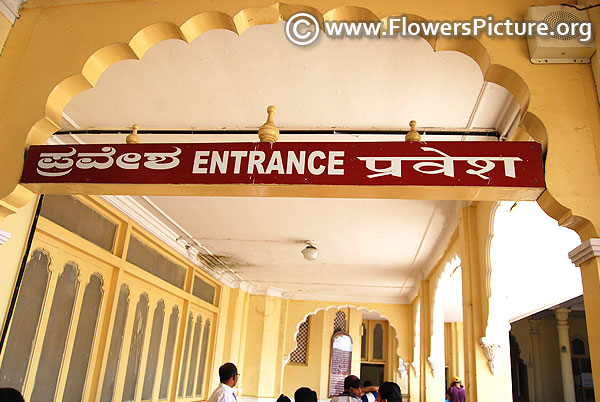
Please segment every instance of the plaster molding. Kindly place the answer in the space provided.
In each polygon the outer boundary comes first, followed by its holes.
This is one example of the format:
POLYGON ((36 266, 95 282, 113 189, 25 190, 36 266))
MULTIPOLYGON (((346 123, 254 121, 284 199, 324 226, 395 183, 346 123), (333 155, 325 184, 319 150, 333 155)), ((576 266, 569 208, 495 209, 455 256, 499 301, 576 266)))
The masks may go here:
POLYGON ((28 0, 0 0, 0 11, 13 25, 15 21, 19 16, 18 11, 21 5, 28 0))
POLYGON ((437 360, 431 357, 428 357, 428 361, 432 375, 432 377, 436 378, 435 377, 437 372, 438 366, 437 360))
POLYGON ((404 378, 408 373, 409 368, 409 364, 404 361, 400 356, 398 359, 398 368, 397 368, 400 378, 404 378))
POLYGON ((486 261, 486 300, 488 307, 488 313, 485 326, 485 335, 482 339, 485 343, 484 351, 487 357, 489 353, 492 357, 488 357, 490 368, 493 375, 493 359, 494 351, 491 345, 501 345, 502 343, 496 341, 507 337, 510 327, 506 305, 506 293, 503 282, 502 273, 498 268, 494 269, 492 262, 493 258, 492 247, 494 236, 495 223, 498 210, 501 204, 498 200, 490 205, 485 257, 486 261))
POLYGON ((390 296, 381 296, 373 294, 364 294, 360 295, 354 292, 350 291, 343 293, 337 293, 313 291, 283 291, 282 298, 292 300, 313 300, 337 302, 341 302, 354 303, 358 302, 369 303, 396 304, 409 304, 408 299, 404 297, 390 296))
POLYGON ((590 259, 596 257, 600 257, 600 238, 590 238, 584 242, 579 246, 572 250, 568 255, 574 265, 580 267, 584 263, 590 259))
POLYGON ((10 233, 0 229, 0 245, 2 245, 6 243, 11 237, 11 235, 10 233))
POLYGON ((420 375, 420 363, 418 360, 414 360, 411 365, 414 371, 416 376, 419 377, 420 375))
POLYGON ((495 368, 496 356, 498 355, 498 351, 502 348, 502 344, 492 342, 489 338, 483 337, 480 340, 480 346, 482 347, 484 354, 488 361, 488 366, 492 375, 495 375, 495 368))

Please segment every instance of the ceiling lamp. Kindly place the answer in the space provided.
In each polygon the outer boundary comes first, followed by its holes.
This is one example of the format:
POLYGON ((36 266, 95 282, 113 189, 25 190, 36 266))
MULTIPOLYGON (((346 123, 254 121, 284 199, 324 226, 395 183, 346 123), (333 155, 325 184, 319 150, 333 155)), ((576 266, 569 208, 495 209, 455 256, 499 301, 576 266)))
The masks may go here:
POLYGON ((317 243, 318 242, 310 240, 312 241, 306 241, 307 246, 301 252, 304 258, 308 261, 312 261, 316 260, 319 254, 319 250, 316 247, 317 243))

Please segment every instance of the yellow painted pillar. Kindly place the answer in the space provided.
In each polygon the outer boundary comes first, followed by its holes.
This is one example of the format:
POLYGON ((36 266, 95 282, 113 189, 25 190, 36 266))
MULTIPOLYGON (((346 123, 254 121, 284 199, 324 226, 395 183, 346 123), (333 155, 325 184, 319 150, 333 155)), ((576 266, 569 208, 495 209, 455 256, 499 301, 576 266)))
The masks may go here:
MULTIPOLYGON (((2 278, 0 282, 0 316, 2 319, 2 326, 5 323, 15 283, 25 252, 37 205, 37 198, 31 198, 29 203, 15 211, 17 212, 10 215, 3 220, 0 217, 0 260, 2 263, 0 270, 0 274, 2 278)), ((0 200, 0 213, 2 208, 0 200)))
POLYGON ((276 297, 259 295, 250 295, 248 318, 248 324, 245 339, 246 343, 243 375, 248 379, 244 381, 243 392, 244 396, 273 398, 279 396, 280 386, 277 377, 281 377, 282 358, 280 354, 283 349, 280 345, 286 337, 280 335, 282 329, 282 299, 276 297))
POLYGON ((432 304, 429 279, 420 281, 420 378, 420 398, 421 402, 432 401, 438 401, 441 397, 440 392, 434 392, 438 390, 430 389, 434 381, 431 366, 428 360, 430 352, 430 339, 432 334, 431 325, 432 304))
MULTIPOLYGON (((228 329, 230 326, 230 318, 229 311, 232 289, 225 286, 223 286, 220 291, 219 304, 219 313, 217 318, 216 333, 215 331, 216 340, 214 350, 214 358, 211 373, 217 373, 220 366, 229 361, 231 346, 230 342, 225 341, 228 337, 229 333, 228 329)), ((212 385, 217 376, 213 375, 211 385, 212 385)))
POLYGON ((489 311, 489 298, 487 288, 488 273, 486 259, 486 252, 487 242, 490 231, 489 225, 492 208, 492 203, 482 202, 462 209, 459 216, 459 237, 461 252, 461 259, 463 290, 463 312, 465 367, 464 384, 469 402, 484 402, 512 401, 512 392, 510 366, 510 353, 508 343, 508 332, 502 334, 496 333, 492 334, 486 333, 489 311))
POLYGON ((333 309, 323 312, 323 317, 321 345, 322 350, 321 357, 321 367, 320 392, 318 392, 318 398, 323 399, 329 399, 329 391, 331 344, 333 332, 334 320, 337 310, 333 309))
POLYGON ((540 334, 539 330, 540 320, 529 319, 533 366, 535 398, 535 402, 545 402, 543 379, 543 370, 541 346, 540 334))
POLYGON ((558 309, 554 311, 557 323, 561 374, 563 389, 563 402, 575 402, 575 393, 571 357, 569 331, 568 321, 569 309, 558 309))
POLYGON ((580 267, 582 279, 584 302, 586 313, 586 321, 593 379, 595 399, 600 401, 600 314, 598 314, 598 306, 600 306, 600 238, 593 238, 588 240, 568 254, 575 265, 580 267))
MULTIPOLYGON (((240 291, 239 296, 237 301, 239 309, 241 315, 240 320, 241 322, 239 327, 240 331, 238 338, 239 343, 237 349, 238 365, 238 369, 241 373, 245 373, 246 341, 245 335, 248 328, 248 319, 250 307, 250 296, 248 293, 240 291)), ((240 395, 244 395, 243 384, 246 382, 252 381, 250 377, 245 381, 246 376, 242 376, 238 381, 237 387, 240 395)), ((235 354, 232 356, 235 361, 235 354)))
POLYGON ((600 258, 595 257, 581 265, 581 270, 584 293, 584 300, 585 308, 590 314, 586 314, 586 319, 593 378, 595 399, 600 401, 600 314, 598 314, 598 306, 600 306, 600 258))
POLYGON ((355 375, 360 378, 361 360, 360 346, 361 344, 361 335, 362 313, 355 308, 349 309, 341 309, 346 312, 348 316, 348 323, 347 321, 348 332, 352 339, 353 344, 351 368, 351 373, 355 375))
POLYGON ((411 335, 412 355, 412 359, 409 370, 408 391, 410 397, 410 401, 417 402, 420 400, 420 296, 417 296, 411 304, 411 335))
POLYGON ((463 326, 461 322, 453 322, 449 323, 445 323, 445 339, 447 360, 446 362, 449 369, 449 377, 459 376, 462 380, 464 376, 464 349, 463 326))

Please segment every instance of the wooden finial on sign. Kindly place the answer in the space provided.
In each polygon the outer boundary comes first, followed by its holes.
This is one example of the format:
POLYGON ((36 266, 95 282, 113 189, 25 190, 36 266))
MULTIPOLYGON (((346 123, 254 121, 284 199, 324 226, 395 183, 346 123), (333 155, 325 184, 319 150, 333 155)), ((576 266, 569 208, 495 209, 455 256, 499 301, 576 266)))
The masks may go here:
POLYGON ((275 126, 274 121, 274 116, 276 111, 276 107, 271 105, 267 109, 268 116, 266 122, 259 128, 258 134, 260 142, 268 142, 272 143, 276 142, 279 136, 279 129, 275 126))
POLYGON ((126 138, 126 143, 129 144, 138 144, 141 142, 138 133, 139 126, 135 123, 132 127, 132 131, 126 138))
POLYGON ((417 122, 413 120, 412 119, 409 123, 410 127, 410 131, 406 134, 405 141, 408 142, 420 142, 421 140, 421 136, 416 130, 416 126, 417 122))

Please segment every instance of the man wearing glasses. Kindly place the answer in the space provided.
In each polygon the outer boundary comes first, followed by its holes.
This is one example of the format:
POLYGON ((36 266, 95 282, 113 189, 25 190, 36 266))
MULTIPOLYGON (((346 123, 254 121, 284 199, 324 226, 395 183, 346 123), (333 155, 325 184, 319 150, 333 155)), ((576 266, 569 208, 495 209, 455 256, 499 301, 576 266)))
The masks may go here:
POLYGON ((221 366, 219 369, 220 384, 211 395, 207 402, 237 402, 237 399, 234 388, 240 375, 237 370, 237 367, 232 363, 228 362, 221 366))

